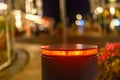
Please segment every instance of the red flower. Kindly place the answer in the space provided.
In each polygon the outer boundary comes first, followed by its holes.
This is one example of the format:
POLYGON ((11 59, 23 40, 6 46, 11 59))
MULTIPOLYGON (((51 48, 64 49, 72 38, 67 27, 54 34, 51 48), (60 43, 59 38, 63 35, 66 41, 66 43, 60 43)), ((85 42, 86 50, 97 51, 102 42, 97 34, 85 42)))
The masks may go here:
POLYGON ((106 53, 101 54, 103 55, 99 55, 98 59, 99 61, 106 60, 108 59, 111 54, 108 52, 106 53))
POLYGON ((98 58, 98 61, 102 61, 103 59, 104 58, 100 55, 98 58))
POLYGON ((116 56, 116 53, 112 53, 111 55, 112 57, 116 56))
POLYGON ((118 48, 120 48, 120 43, 119 42, 115 42, 117 43, 114 43, 114 46, 118 48))
MULTIPOLYGON (((111 58, 115 57, 116 55, 116 57, 120 56, 119 54, 120 52, 120 42, 115 42, 117 43, 106 43, 105 47, 101 48, 100 53, 98 57, 98 60, 101 61, 107 61, 111 58)), ((111 61, 111 63, 112 63, 112 62, 111 61)))
POLYGON ((114 50, 114 45, 113 44, 109 44, 108 46, 107 44, 107 51, 111 51, 114 50))
MULTIPOLYGON (((99 75, 101 76, 99 77, 104 76, 104 78, 101 78, 99 79, 102 80, 100 79, 105 80, 109 77, 108 76, 110 77, 111 76, 113 76, 110 78, 107 80, 112 80, 112 77, 113 77, 115 76, 113 75, 107 75, 109 74, 105 72, 109 72, 108 71, 113 74, 115 74, 113 73, 118 74, 118 72, 120 72, 120 67, 119 69, 120 61, 120 42, 116 42, 114 43, 106 43, 106 45, 102 48, 100 49, 100 53, 98 57, 98 63, 102 71, 103 69, 103 72, 99 75)), ((120 75, 116 75, 118 76, 120 75)))

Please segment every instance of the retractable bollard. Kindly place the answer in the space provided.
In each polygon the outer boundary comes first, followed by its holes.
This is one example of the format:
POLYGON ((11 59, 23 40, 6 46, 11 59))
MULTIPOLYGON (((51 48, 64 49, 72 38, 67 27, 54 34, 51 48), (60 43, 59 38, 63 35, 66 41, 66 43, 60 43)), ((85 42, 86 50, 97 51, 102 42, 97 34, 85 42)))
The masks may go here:
POLYGON ((41 46, 42 62, 42 80, 94 80, 97 73, 97 46, 93 45, 79 44, 62 44, 58 45, 45 45, 41 46))

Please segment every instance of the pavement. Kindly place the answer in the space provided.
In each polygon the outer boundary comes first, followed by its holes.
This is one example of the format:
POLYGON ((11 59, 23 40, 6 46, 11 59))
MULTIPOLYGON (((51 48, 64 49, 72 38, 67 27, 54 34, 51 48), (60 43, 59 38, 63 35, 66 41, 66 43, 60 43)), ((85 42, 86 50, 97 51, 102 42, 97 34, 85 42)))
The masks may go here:
MULTIPOLYGON (((28 62, 24 67, 25 68, 23 68, 19 70, 15 72, 17 73, 13 73, 15 74, 10 77, 6 77, 8 78, 4 80, 40 80, 41 80, 41 61, 40 50, 39 45, 35 44, 21 43, 15 43, 15 47, 19 49, 23 49, 28 52, 29 61, 28 62)), ((17 65, 21 65, 19 64, 24 62, 22 62, 23 60, 22 59, 24 58, 21 58, 21 62, 19 62, 16 66, 17 68, 17 65)), ((4 79, 0 79, 1 80, 2 80, 4 79)), ((21 53, 20 54, 21 56, 21 53)), ((14 69, 13 70, 14 72, 14 69)))
MULTIPOLYGON (((92 44, 100 46, 98 47, 102 47, 108 42, 120 42, 120 38, 119 40, 120 35, 119 35, 116 33, 104 34, 100 32, 96 32, 90 31, 89 32, 85 32, 80 34, 76 34, 74 33, 72 34, 73 35, 67 34, 66 41, 67 39, 67 43, 75 43, 79 44, 77 43, 84 44, 92 44)), ((42 34, 38 36, 23 37, 19 37, 15 39, 17 40, 15 41, 23 43, 37 44, 41 45, 48 44, 60 44, 64 43, 63 38, 64 38, 63 36, 59 34, 55 34, 51 35, 42 34)))

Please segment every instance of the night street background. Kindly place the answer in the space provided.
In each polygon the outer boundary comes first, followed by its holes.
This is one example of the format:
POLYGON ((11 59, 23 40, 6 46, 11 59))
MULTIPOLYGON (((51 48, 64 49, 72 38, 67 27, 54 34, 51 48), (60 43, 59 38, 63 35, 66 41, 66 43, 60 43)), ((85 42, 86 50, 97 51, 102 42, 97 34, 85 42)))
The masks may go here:
MULTIPOLYGON (((67 15, 67 17, 71 23, 72 22, 75 20, 75 15, 78 14, 82 14, 84 16, 91 14, 90 13, 89 0, 66 0, 66 9, 67 13, 66 11, 67 15)), ((59 6, 59 0, 43 0, 43 12, 44 16, 53 17, 57 22, 60 21, 60 17, 59 6)))

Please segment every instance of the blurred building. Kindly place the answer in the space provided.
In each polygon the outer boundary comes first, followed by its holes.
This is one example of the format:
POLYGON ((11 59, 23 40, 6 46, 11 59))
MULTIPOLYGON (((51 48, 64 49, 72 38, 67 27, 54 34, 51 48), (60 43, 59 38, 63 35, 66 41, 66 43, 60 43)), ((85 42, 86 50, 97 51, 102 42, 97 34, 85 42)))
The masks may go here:
POLYGON ((43 14, 42 7, 42 0, 25 0, 25 12, 31 14, 36 14, 40 16, 44 15, 43 14))
POLYGON ((120 8, 120 0, 89 0, 91 13, 95 13, 94 12, 97 7, 102 7, 104 9, 112 7, 119 8, 120 8))
POLYGON ((100 6, 104 7, 105 3, 105 0, 89 0, 90 5, 90 9, 91 13, 94 13, 94 11, 96 8, 96 7, 100 6))
POLYGON ((93 14, 93 19, 95 19, 100 25, 102 29, 103 30, 107 32, 107 30, 109 34, 109 31, 116 31, 116 29, 119 33, 120 31, 120 0, 89 0, 90 4, 91 13, 93 14))

